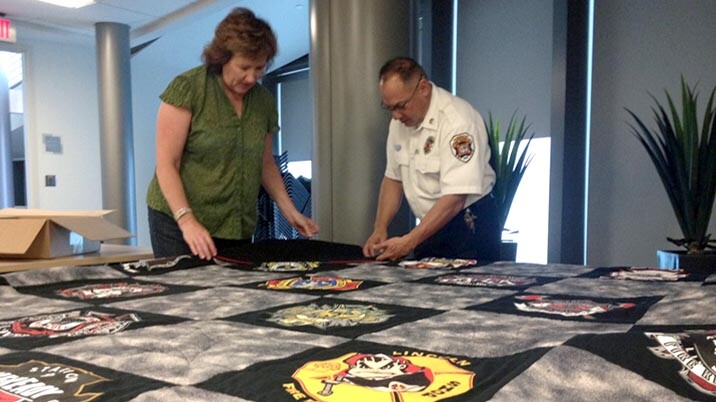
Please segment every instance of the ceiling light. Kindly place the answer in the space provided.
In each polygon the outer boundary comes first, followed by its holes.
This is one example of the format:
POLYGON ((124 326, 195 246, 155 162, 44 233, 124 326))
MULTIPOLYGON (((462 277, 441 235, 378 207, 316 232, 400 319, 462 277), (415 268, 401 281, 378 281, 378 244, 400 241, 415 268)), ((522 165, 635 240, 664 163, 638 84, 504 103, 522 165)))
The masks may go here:
POLYGON ((96 0, 40 0, 40 1, 64 7, 73 8, 80 8, 94 3, 96 0))

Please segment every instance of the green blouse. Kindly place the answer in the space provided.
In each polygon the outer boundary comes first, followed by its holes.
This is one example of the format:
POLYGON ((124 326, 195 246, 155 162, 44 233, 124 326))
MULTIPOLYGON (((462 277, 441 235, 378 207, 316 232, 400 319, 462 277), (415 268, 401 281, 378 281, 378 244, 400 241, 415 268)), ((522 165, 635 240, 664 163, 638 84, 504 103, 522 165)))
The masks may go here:
MULTIPOLYGON (((266 134, 278 132, 278 114, 274 98, 267 89, 257 84, 245 95, 242 115, 240 119, 223 90, 219 75, 209 73, 203 65, 183 73, 175 78, 160 97, 163 102, 190 110, 192 115, 190 128, 181 159, 180 175, 189 204, 197 218, 214 237, 229 239, 244 239, 253 236, 257 219, 256 203, 261 183, 262 159, 266 134)), ((172 212, 161 191, 155 172, 147 193, 147 205, 172 217, 172 212)))

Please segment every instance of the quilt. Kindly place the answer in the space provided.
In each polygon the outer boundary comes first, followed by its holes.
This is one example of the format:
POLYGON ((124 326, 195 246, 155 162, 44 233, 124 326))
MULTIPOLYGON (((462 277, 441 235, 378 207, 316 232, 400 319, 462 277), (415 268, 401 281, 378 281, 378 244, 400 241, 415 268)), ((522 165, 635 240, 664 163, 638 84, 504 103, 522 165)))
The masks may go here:
POLYGON ((716 401, 716 278, 707 274, 669 273, 630 267, 603 267, 439 259, 385 263, 363 259, 358 246, 303 240, 270 240, 233 250, 208 262, 188 256, 109 265, 51 268, 0 275, 0 402, 9 401, 234 401, 364 402, 481 401, 716 401))

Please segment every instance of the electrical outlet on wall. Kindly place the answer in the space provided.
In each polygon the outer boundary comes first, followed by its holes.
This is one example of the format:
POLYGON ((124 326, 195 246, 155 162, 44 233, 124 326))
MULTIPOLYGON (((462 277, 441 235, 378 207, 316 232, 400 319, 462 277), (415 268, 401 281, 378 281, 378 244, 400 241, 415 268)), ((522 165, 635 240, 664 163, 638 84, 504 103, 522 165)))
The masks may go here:
POLYGON ((45 175, 45 186, 48 187, 56 187, 56 175, 45 175))

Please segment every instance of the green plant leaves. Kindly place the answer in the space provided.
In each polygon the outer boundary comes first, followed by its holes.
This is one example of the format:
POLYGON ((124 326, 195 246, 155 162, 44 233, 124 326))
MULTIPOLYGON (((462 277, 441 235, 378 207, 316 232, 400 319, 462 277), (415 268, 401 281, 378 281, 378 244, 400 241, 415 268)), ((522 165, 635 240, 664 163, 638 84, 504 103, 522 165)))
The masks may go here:
POLYGON ((503 230, 515 195, 525 171, 533 158, 527 152, 534 133, 530 135, 524 147, 520 151, 520 145, 527 135, 530 125, 526 123, 526 115, 519 122, 515 111, 511 117, 503 139, 501 133, 499 119, 493 120, 492 113, 489 114, 488 121, 485 125, 491 150, 491 156, 490 163, 496 175, 496 180, 492 193, 498 207, 500 229, 503 230))
POLYGON ((716 87, 711 91, 699 130, 698 105, 698 95, 686 82, 682 76, 681 81, 681 107, 680 112, 669 93, 665 91, 667 102, 666 108, 652 95, 656 107, 651 109, 658 129, 650 129, 632 110, 626 109, 636 124, 629 124, 632 132, 644 147, 653 163, 665 189, 685 239, 668 239, 679 246, 687 247, 690 253, 698 253, 709 247, 710 237, 707 232, 716 193, 716 124, 714 102, 716 87))

